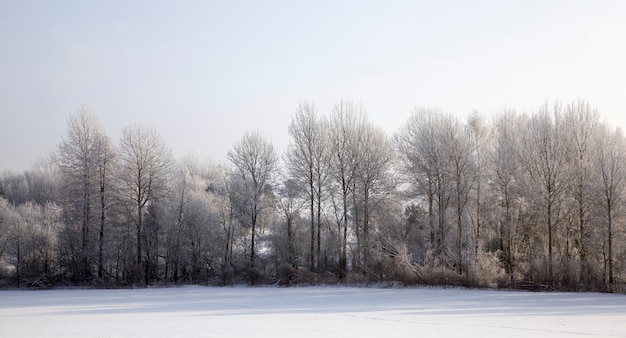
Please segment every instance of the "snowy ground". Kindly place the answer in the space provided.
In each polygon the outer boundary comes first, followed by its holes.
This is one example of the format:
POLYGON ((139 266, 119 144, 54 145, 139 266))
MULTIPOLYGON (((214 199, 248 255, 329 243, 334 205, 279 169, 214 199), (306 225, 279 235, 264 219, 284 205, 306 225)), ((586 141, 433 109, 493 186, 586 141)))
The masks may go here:
POLYGON ((184 287, 178 288, 126 290, 78 290, 0 291, 0 328, 7 337, 252 337, 518 337, 571 337, 575 336, 612 337, 626 337, 626 295, 579 293, 539 293, 428 288, 408 289, 353 288, 333 287, 289 288, 226 288, 184 287))

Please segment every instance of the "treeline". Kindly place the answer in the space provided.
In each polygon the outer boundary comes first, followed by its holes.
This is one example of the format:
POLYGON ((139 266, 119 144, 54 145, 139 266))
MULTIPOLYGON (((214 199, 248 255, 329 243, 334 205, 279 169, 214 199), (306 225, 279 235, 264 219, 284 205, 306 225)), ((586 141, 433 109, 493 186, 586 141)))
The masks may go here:
POLYGON ((278 154, 271 143, 257 131, 247 132, 228 152, 228 163, 219 166, 200 163, 191 156, 176 161, 157 131, 141 124, 125 128, 117 144, 111 141, 95 115, 86 107, 80 107, 68 119, 67 133, 52 155, 27 172, 4 172, 0 178, 0 283, 6 286, 90 285, 107 287, 156 284, 203 283, 211 284, 256 283, 297 284, 387 282, 421 284, 609 291, 624 291, 626 254, 625 236, 626 150, 622 131, 599 121, 599 113, 586 102, 546 103, 531 113, 521 113, 505 108, 490 122, 478 113, 471 113, 465 122, 437 109, 417 108, 392 137, 370 122, 360 106, 341 100, 328 115, 319 114, 313 103, 305 102, 298 106, 287 131, 292 139, 285 154, 278 154))

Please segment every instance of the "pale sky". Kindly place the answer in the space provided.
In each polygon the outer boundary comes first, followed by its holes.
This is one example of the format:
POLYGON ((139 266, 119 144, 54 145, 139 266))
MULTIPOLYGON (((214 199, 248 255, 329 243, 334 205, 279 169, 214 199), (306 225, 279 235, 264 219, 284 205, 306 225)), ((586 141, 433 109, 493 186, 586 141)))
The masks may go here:
POLYGON ((214 1, 0 1, 0 169, 26 169, 55 149, 65 134, 67 117, 82 103, 93 108, 116 145, 123 127, 140 122, 156 127, 178 158, 188 154, 218 163, 225 162, 225 154, 247 130, 257 129, 269 138, 281 152, 288 142, 287 126, 300 100, 314 100, 320 113, 330 113, 333 103, 343 98, 362 104, 371 120, 392 135, 406 120, 415 106, 439 107, 462 118, 475 109, 489 116, 506 105, 526 112, 537 108, 547 99, 571 100, 584 99, 600 110, 603 118, 613 125, 626 127, 626 1, 214 1))

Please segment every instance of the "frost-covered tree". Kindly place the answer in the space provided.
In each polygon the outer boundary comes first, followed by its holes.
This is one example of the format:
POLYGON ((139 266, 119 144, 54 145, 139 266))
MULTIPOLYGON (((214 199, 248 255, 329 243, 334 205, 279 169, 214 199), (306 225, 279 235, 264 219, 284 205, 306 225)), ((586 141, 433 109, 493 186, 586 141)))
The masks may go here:
POLYGON ((514 240, 515 231, 514 222, 515 214, 519 208, 518 204, 521 180, 520 165, 516 155, 518 144, 517 133, 516 129, 520 124, 514 111, 506 110, 497 116, 494 125, 494 136, 489 165, 491 170, 490 179, 491 187, 497 206, 494 210, 497 214, 493 216, 495 223, 498 248, 503 254, 503 262, 510 279, 513 279, 515 257, 514 240))
POLYGON ((97 261, 97 274, 101 279, 103 275, 103 248, 106 219, 106 211, 110 203, 111 193, 111 178, 115 153, 114 148, 100 123, 94 113, 87 106, 81 106, 70 116, 67 126, 67 134, 58 147, 55 157, 59 170, 61 195, 68 223, 80 224, 79 247, 80 267, 75 271, 76 277, 81 280, 90 278, 93 273, 93 265, 97 261))
POLYGON ((615 130, 610 130, 607 126, 603 126, 600 131, 601 135, 598 139, 598 146, 595 150, 594 165, 599 174, 598 181, 595 192, 599 197, 600 203, 604 216, 602 216, 604 228, 601 233, 604 233, 602 247, 603 249, 605 282, 609 291, 612 291, 615 283, 614 273, 615 263, 615 239, 617 234, 623 232, 623 225, 617 222, 624 217, 624 194, 626 190, 626 173, 624 166, 626 163, 626 143, 624 137, 619 129, 615 130))
POLYGON ((594 172, 592 163, 594 135, 598 126, 599 112, 584 101, 577 101, 567 105, 565 109, 565 116, 568 140, 568 146, 572 155, 570 161, 570 167, 572 178, 570 185, 571 194, 575 202, 574 211, 577 227, 577 235, 574 240, 580 263, 580 271, 578 279, 586 283, 590 283, 591 275, 590 267, 587 261, 590 231, 590 224, 592 220, 593 205, 594 200, 590 183, 593 179, 594 172))
POLYGON ((128 202, 130 220, 134 223, 136 232, 136 244, 135 251, 137 267, 135 271, 142 274, 144 278, 148 278, 145 271, 148 267, 144 262, 145 250, 141 247, 145 240, 142 234, 144 226, 143 218, 147 206, 152 202, 166 196, 170 189, 170 179, 174 162, 171 152, 157 131, 154 128, 138 125, 123 129, 119 149, 120 153, 119 172, 121 184, 121 193, 128 202))
POLYGON ((561 103, 550 105, 547 101, 540 109, 533 114, 524 126, 521 135, 521 143, 518 150, 520 162, 526 173, 528 197, 532 199, 536 208, 541 211, 541 216, 547 236, 547 280, 552 282, 554 275, 554 249, 557 237, 564 218, 565 207, 563 201, 569 177, 567 169, 568 151, 565 135, 566 130, 562 116, 563 110, 561 103))
POLYGON ((2 215, 0 219, 6 238, 3 248, 7 255, 7 261, 14 266, 16 284, 18 288, 26 281, 27 286, 41 287, 49 284, 53 275, 57 272, 58 259, 57 252, 58 245, 57 240, 60 210, 55 204, 50 202, 45 205, 40 205, 33 202, 28 202, 17 206, 13 206, 0 199, 0 211, 2 215))
POLYGON ((250 230, 251 234, 249 260, 250 267, 255 267, 256 250, 255 246, 258 226, 265 210, 270 207, 270 197, 274 188, 278 163, 278 156, 272 144, 257 131, 246 132, 229 152, 227 156, 232 165, 232 173, 237 179, 238 184, 237 189, 239 193, 238 209, 241 222, 250 230))
POLYGON ((314 271, 320 259, 322 193, 327 170, 325 134, 323 128, 323 122, 318 116, 314 103, 304 102, 299 105, 288 129, 291 140, 285 156, 285 164, 288 175, 293 181, 303 197, 308 201, 310 229, 310 235, 309 268, 314 271))
POLYGON ((300 245, 297 243, 298 233, 298 223, 300 219, 301 199, 299 199, 299 190, 296 183, 292 180, 286 180, 280 187, 277 192, 278 207, 283 220, 279 223, 284 223, 284 231, 280 231, 275 235, 277 244, 282 250, 285 263, 294 268, 298 268, 298 254, 300 245))
POLYGON ((445 130, 449 128, 452 118, 435 109, 421 108, 416 108, 405 124, 400 129, 395 136, 396 148, 403 166, 403 170, 409 179, 414 198, 426 200, 428 215, 428 221, 430 233, 430 247, 443 256, 446 252, 446 237, 448 230, 447 214, 451 198, 450 191, 451 176, 448 167, 448 162, 445 130))
MULTIPOLYGON (((213 176, 217 176, 209 165, 200 163, 194 156, 187 156, 178 162, 173 174, 171 194, 167 198, 160 201, 160 207, 154 214, 153 220, 160 229, 156 234, 164 238, 158 242, 163 244, 152 251, 165 259, 163 278, 179 282, 182 278, 187 281, 206 280, 213 273, 214 267, 222 257, 222 239, 217 233, 219 229, 216 202, 209 190, 214 189, 210 186, 213 176)), ((154 256, 152 265, 158 265, 158 257, 154 256)), ((161 278, 159 273, 155 278, 161 278)))
POLYGON ((396 182, 393 170, 394 152, 393 144, 387 135, 380 129, 368 122, 363 122, 360 141, 357 147, 359 162, 355 175, 355 179, 358 187, 353 193, 357 194, 356 198, 357 204, 361 205, 362 222, 361 227, 362 231, 358 230, 359 224, 357 224, 357 234, 362 233, 362 238, 359 242, 363 260, 363 265, 367 270, 370 262, 370 251, 372 244, 371 233, 376 230, 372 226, 373 215, 384 205, 384 201, 394 192, 396 182))
POLYGON ((475 255, 477 253, 481 239, 481 229, 483 225, 483 221, 485 210, 483 203, 484 197, 484 187, 487 182, 488 176, 488 152, 491 150, 490 137, 491 130, 483 115, 474 110, 467 119, 466 130, 471 150, 472 161, 474 164, 474 171, 475 175, 474 180, 473 189, 475 193, 475 210, 472 217, 474 226, 475 255))
MULTIPOLYGON (((358 148, 361 138, 364 116, 360 107, 355 106, 352 102, 342 100, 334 105, 333 113, 328 122, 327 129, 330 178, 333 187, 330 191, 336 191, 337 198, 333 197, 334 218, 337 224, 340 254, 339 261, 339 277, 345 277, 348 271, 347 266, 348 230, 350 221, 350 211, 354 206, 350 197, 355 189, 357 168, 360 160, 358 148)), ((358 220, 354 218, 353 223, 358 225, 358 220)))

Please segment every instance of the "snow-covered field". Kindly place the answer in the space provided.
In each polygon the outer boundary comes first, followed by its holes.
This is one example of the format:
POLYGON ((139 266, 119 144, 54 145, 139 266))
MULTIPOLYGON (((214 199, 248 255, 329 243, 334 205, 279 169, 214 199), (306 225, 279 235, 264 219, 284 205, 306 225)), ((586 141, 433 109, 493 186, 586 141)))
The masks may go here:
POLYGON ((279 337, 565 337, 573 336, 614 337, 626 337, 626 295, 580 293, 540 293, 426 288, 400 289, 327 287, 287 288, 248 288, 184 287, 125 290, 76 290, 0 291, 0 318, 1 336, 12 337, 279 337))

